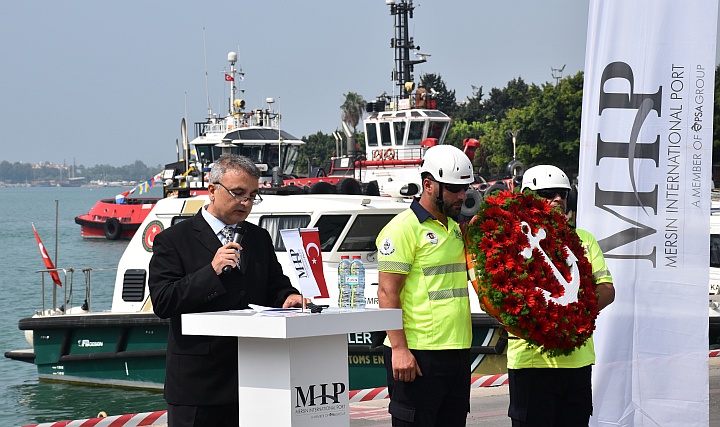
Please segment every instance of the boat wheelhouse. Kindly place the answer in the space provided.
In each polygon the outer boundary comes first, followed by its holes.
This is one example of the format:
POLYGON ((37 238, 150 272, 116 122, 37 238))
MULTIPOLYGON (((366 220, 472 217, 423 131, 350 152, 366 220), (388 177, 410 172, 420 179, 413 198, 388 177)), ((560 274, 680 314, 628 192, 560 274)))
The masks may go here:
POLYGON ((181 126, 183 159, 166 165, 163 175, 166 197, 181 191, 194 195, 201 194, 207 190, 207 178, 212 165, 224 152, 243 155, 253 160, 261 171, 261 184, 278 181, 284 176, 292 176, 295 172, 295 167, 300 148, 304 142, 280 128, 281 116, 273 107, 275 103, 274 98, 265 98, 266 106, 249 111, 245 110, 246 105, 245 101, 237 97, 238 88, 235 83, 235 78, 245 76, 241 69, 236 68, 238 53, 230 52, 227 57, 231 68, 225 75, 225 81, 230 83, 227 116, 215 115, 209 108, 207 120, 194 123, 194 138, 188 142, 187 127, 184 118, 181 126))

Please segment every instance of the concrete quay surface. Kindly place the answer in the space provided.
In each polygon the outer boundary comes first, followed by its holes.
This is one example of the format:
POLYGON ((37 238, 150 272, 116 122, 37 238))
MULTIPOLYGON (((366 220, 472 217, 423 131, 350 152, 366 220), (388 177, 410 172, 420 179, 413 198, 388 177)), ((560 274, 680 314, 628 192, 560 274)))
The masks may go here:
MULTIPOLYGON (((471 389, 471 409, 467 419, 467 426, 500 427, 511 427, 511 422, 507 415, 507 411, 509 403, 508 386, 504 385, 496 387, 476 388, 471 389)), ((350 426, 355 427, 371 426, 376 427, 391 427, 391 421, 387 411, 389 400, 384 399, 366 402, 350 403, 351 419, 350 426)), ((720 357, 710 357, 709 362, 709 427, 720 427, 720 357)))
MULTIPOLYGON (((507 415, 509 400, 507 384, 503 386, 474 388, 471 391, 471 410, 467 419, 467 426, 500 427, 511 427, 511 422, 507 415)), ((391 427, 391 420, 387 411, 389 402, 388 398, 364 402, 350 403, 350 427, 391 427)), ((709 427, 720 427, 720 357, 710 357, 709 362, 709 427)), ((157 427, 167 427, 167 424, 158 424, 157 427)))

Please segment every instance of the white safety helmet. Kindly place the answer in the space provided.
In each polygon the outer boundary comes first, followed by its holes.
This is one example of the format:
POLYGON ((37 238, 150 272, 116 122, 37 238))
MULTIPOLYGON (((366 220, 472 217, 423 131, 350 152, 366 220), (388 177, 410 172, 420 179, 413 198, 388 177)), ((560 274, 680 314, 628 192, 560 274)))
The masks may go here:
POLYGON ((420 173, 430 173, 437 182, 449 184, 470 184, 474 182, 473 168, 472 163, 466 154, 456 147, 449 145, 436 145, 427 150, 420 165, 420 173))
POLYGON ((571 189, 570 182, 566 174, 560 168, 550 165, 540 165, 529 168, 523 173, 521 192, 526 189, 535 190, 555 188, 564 188, 569 190, 571 189))

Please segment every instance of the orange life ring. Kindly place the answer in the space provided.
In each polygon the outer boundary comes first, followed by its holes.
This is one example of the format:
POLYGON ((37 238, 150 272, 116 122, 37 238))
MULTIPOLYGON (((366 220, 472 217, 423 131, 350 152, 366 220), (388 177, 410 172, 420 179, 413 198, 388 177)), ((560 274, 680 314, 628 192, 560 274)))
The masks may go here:
POLYGON ((383 154, 382 150, 373 150, 372 154, 373 160, 382 160, 383 154))
POLYGON ((396 153, 394 149, 390 148, 389 148, 385 151, 384 156, 384 158, 387 160, 394 160, 396 157, 396 153))

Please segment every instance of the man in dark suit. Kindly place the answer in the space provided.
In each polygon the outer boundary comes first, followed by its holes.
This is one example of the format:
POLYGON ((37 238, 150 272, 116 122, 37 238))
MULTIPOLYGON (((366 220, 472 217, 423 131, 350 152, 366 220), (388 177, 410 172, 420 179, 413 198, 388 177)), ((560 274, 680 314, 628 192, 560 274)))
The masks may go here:
POLYGON ((149 268, 149 285, 154 311, 160 318, 170 318, 166 363, 164 397, 168 404, 168 427, 203 426, 238 426, 238 378, 237 339, 232 337, 182 336, 181 314, 186 313, 219 311, 248 308, 248 304, 281 307, 296 307, 302 305, 302 298, 284 274, 276 256, 271 238, 267 231, 249 223, 245 223, 247 230, 241 244, 226 241, 222 230, 227 226, 233 227, 248 217, 253 206, 262 200, 258 194, 258 180, 260 172, 253 162, 243 156, 227 155, 220 158, 212 168, 208 188, 210 203, 202 208, 193 218, 176 224, 156 236, 149 268), (233 269, 223 274, 225 265, 233 269))

